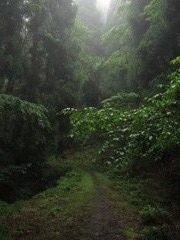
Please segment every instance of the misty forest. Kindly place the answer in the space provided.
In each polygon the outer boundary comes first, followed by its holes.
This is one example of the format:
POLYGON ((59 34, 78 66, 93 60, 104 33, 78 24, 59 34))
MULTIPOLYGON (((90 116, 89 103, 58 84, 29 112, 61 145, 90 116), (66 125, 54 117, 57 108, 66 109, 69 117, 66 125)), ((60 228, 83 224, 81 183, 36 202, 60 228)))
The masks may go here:
POLYGON ((0 0, 0 240, 180 240, 180 113, 180 0, 0 0))

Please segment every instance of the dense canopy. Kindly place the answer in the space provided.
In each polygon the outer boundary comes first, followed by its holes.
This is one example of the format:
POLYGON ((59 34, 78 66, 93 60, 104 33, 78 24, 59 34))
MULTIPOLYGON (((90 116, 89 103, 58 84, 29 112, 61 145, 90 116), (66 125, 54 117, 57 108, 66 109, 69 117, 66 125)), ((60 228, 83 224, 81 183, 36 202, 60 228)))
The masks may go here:
MULTIPOLYGON (((128 196, 133 205, 139 204, 139 229, 133 230, 131 223, 123 234, 112 236, 106 240, 118 239, 118 235, 127 240, 179 240, 180 218, 175 222, 177 208, 179 212, 176 196, 180 196, 179 174, 180 120, 179 116, 180 98, 180 0, 113 0, 107 1, 89 0, 0 0, 0 210, 6 215, 13 215, 11 220, 0 218, 0 239, 38 239, 65 239, 52 235, 59 231, 55 223, 67 219, 67 226, 77 214, 74 209, 78 209, 87 204, 93 191, 98 193, 95 205, 102 200, 101 191, 114 191, 112 196, 116 196, 116 190, 110 190, 105 175, 108 175, 116 188, 120 187, 128 196), (43 217, 48 221, 52 220, 54 224, 49 234, 28 238, 29 229, 21 232, 14 223, 15 229, 9 229, 18 205, 8 204, 26 200, 48 188, 50 189, 38 195, 43 204, 37 204, 46 206, 51 217, 43 217), (147 202, 152 190, 157 198, 147 202), (54 206, 56 195, 63 199, 54 206), (101 187, 103 180, 106 187, 101 187), (167 183, 163 188, 161 182, 167 183), (148 193, 143 189, 149 189, 148 193)), ((72 235, 67 240, 83 239, 72 235)), ((111 204, 104 204, 111 213, 109 206, 116 201, 111 199, 111 204)), ((94 236, 103 236, 99 228, 94 236)), ((112 222, 101 214, 105 222, 112 222)), ((92 225, 96 225, 97 218, 92 225)), ((102 229, 109 229, 103 225, 102 229)), ((122 219, 118 222, 123 223, 122 219)))

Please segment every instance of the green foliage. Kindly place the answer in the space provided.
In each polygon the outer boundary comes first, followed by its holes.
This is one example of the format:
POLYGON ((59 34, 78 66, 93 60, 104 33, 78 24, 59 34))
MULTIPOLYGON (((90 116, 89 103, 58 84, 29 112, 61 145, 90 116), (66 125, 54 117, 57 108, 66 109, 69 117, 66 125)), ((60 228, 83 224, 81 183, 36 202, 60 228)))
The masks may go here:
POLYGON ((3 240, 10 240, 10 236, 8 228, 4 225, 0 225, 0 239, 3 240))
MULTIPOLYGON (((59 118, 55 113, 66 107, 98 106, 102 100, 108 98, 102 102, 102 109, 86 108, 81 111, 69 109, 64 111, 70 118, 73 129, 69 137, 85 143, 99 140, 104 143, 98 158, 101 165, 108 165, 124 171, 135 170, 145 166, 152 166, 158 163, 168 162, 167 158, 170 154, 174 154, 179 146, 179 118, 178 114, 179 100, 179 70, 173 72, 168 79, 163 79, 170 68, 167 63, 179 53, 179 29, 180 21, 179 0, 170 1, 164 0, 136 0, 122 1, 112 0, 107 25, 112 26, 102 37, 102 45, 100 45, 100 36, 102 32, 102 19, 97 9, 95 0, 77 0, 78 8, 73 0, 30 0, 26 1, 20 0, 15 1, 1 0, 0 7, 0 18, 3 19, 0 24, 0 92, 19 96, 29 101, 42 104, 48 108, 50 117, 44 107, 35 105, 7 95, 0 95, 0 164, 1 168, 0 178, 8 182, 13 175, 17 180, 20 176, 26 176, 29 169, 37 176, 37 172, 44 161, 50 138, 51 127, 48 119, 51 119, 54 139, 51 139, 51 145, 56 146, 56 152, 63 149, 68 145, 65 136, 69 128, 69 122, 64 118, 59 118), (161 93, 165 87, 164 82, 171 82, 166 92, 158 94, 150 99, 139 109, 140 97, 138 93, 152 95, 152 85, 160 83, 161 93)), ((179 57, 172 61, 172 65, 179 66, 179 57)), ((65 166, 64 171, 68 171, 65 166)))
POLYGON ((10 2, 6 0, 2 0, 0 3, 0 18, 3 19, 0 24, 0 57, 1 61, 0 68, 0 93, 2 89, 3 91, 10 92, 14 89, 17 79, 20 79, 23 72, 22 40, 22 36, 21 32, 23 24, 23 17, 24 5, 23 0, 12 1, 10 2))
POLYGON ((5 202, 1 201, 0 202, 0 216, 7 216, 7 217, 12 215, 16 213, 23 207, 24 203, 23 201, 18 201, 12 204, 9 204, 5 202))
POLYGON ((103 36, 102 40, 106 55, 105 56, 104 67, 101 72, 100 79, 100 86, 103 90, 102 95, 106 98, 110 96, 105 92, 109 90, 111 95, 115 95, 119 91, 131 91, 148 90, 152 95, 152 84, 160 75, 167 73, 169 69, 168 62, 173 58, 179 54, 179 29, 178 25, 180 24, 179 9, 179 4, 178 0, 171 1, 163 0, 143 0, 117 1, 111 1, 111 7, 107 24, 111 27, 103 36))
MULTIPOLYGON (((0 137, 2 145, 1 151, 4 151, 6 147, 9 148, 9 153, 11 149, 12 159, 14 163, 28 163, 29 161, 34 162, 42 157, 42 152, 47 143, 47 135, 50 133, 51 129, 47 114, 47 110, 42 106, 33 104, 23 101, 18 98, 6 95, 0 95, 0 109, 1 133, 0 137), (27 156, 26 157, 26 162, 23 155, 26 151, 27 156)), ((4 165, 8 164, 4 161, 4 165)))
MULTIPOLYGON (((90 175, 81 171, 71 171, 64 177, 58 181, 58 185, 57 186, 39 194, 38 197, 41 201, 46 203, 46 209, 42 210, 45 211, 52 216, 60 216, 67 219, 68 218, 73 221, 72 217, 73 215, 78 213, 80 210, 89 200, 91 196, 93 189, 93 184, 92 179, 90 175), (56 199, 54 200, 56 201, 52 201, 52 198, 56 199)), ((67 220, 66 224, 70 223, 67 220)))
POLYGON ((154 224, 159 223, 163 220, 164 223, 167 218, 168 220, 168 213, 164 210, 160 208, 156 208, 151 206, 152 205, 147 205, 145 206, 144 206, 142 210, 141 209, 140 214, 145 224, 146 222, 147 226, 149 224, 154 224))
POLYGON ((86 142, 94 136, 101 137, 101 138, 115 127, 118 121, 119 111, 112 108, 102 109, 98 111, 96 108, 89 107, 91 108, 84 108, 83 110, 71 109, 70 108, 63 110, 63 114, 71 116, 70 117, 70 121, 73 127, 73 130, 71 135, 70 133, 70 137, 74 138, 75 137, 80 140, 86 142))
MULTIPOLYGON (((0 200, 0 217, 9 217, 19 212, 22 208, 24 205, 24 201, 18 201, 12 204, 9 204, 5 202, 0 200)), ((3 240, 10 240, 11 238, 10 230, 9 227, 6 226, 4 222, 4 225, 1 221, 0 228, 0 239, 3 240)))
POLYGON ((104 59, 99 67, 100 75, 100 87, 102 98, 108 98, 115 94, 116 94, 121 91, 126 91, 128 88, 129 82, 128 84, 125 78, 127 71, 129 67, 129 57, 130 57, 128 53, 123 53, 118 50, 113 53, 108 59, 104 59))
POLYGON ((153 226, 149 227, 146 227, 143 232, 143 236, 142 239, 145 240, 169 240, 168 236, 166 236, 158 226, 153 226))
POLYGON ((135 93, 124 93, 122 92, 116 95, 117 96, 113 96, 110 98, 105 100, 101 103, 104 108, 113 108, 118 109, 124 111, 125 111, 138 107, 140 103, 140 99, 141 100, 139 95, 135 93))
POLYGON ((0 95, 0 120, 1 124, 0 129, 0 163, 1 169, 0 176, 0 180, 4 182, 5 178, 7 182, 14 177, 21 176, 25 176, 30 169, 34 168, 34 169, 44 161, 48 148, 49 138, 50 140, 51 127, 50 123, 48 119, 47 110, 42 106, 33 104, 23 101, 18 98, 6 95, 0 95))
MULTIPOLYGON (((64 231, 71 229, 79 230, 79 222, 84 216, 85 209, 91 200, 94 192, 94 186, 92 177, 88 173, 81 171, 71 171, 65 176, 59 180, 56 186, 49 189, 37 195, 33 198, 28 201, 18 201, 13 204, 8 204, 0 201, 0 214, 1 222, 4 221, 4 222, 0 227, 0 239, 4 240, 8 240, 12 239, 19 238, 23 231, 25 235, 28 230, 32 225, 36 227, 43 228, 43 236, 47 236, 50 238, 57 238, 57 230, 60 233, 58 237, 64 236, 64 231), (34 213, 32 218, 31 211, 28 210, 32 208, 34 213), (21 229, 19 232, 19 223, 21 225, 21 229), (17 221, 17 217, 18 219, 17 226, 14 221, 17 221), (14 224, 12 229, 12 223, 11 221, 12 219, 14 224), (38 216, 42 216, 40 220, 38 216), (44 225, 45 221, 47 224, 44 225)), ((72 239, 79 237, 75 233, 71 233, 72 239), (74 237, 75 234, 78 237, 74 237)))
POLYGON ((113 178, 113 183, 112 185, 114 189, 122 194, 123 192, 126 197, 128 202, 130 202, 137 207, 141 221, 142 226, 140 235, 139 233, 138 239, 143 240, 168 240, 170 239, 175 240, 179 238, 179 228, 174 225, 173 214, 173 206, 170 207, 168 202, 172 195, 167 191, 167 187, 162 188, 162 181, 158 182, 157 178, 154 179, 150 178, 134 178, 125 177, 121 175, 119 176, 111 171, 110 170, 111 178, 113 178), (157 186, 160 186, 161 191, 157 191, 157 186), (155 185, 154 181, 157 181, 155 185))
MULTIPOLYGON (((165 158, 166 155, 173 154, 178 149, 180 142, 179 143, 180 133, 179 123, 180 121, 178 111, 179 107, 180 79, 180 73, 178 68, 176 71, 169 75, 171 82, 166 92, 162 94, 158 94, 148 100, 146 106, 142 106, 140 109, 127 111, 127 112, 113 108, 107 107, 99 110, 94 108, 87 108, 81 111, 69 109, 64 110, 64 114, 70 114, 70 120, 73 128, 71 136, 77 138, 81 141, 86 141, 97 136, 104 142, 103 146, 100 152, 100 157, 101 165, 103 164, 123 170, 128 171, 131 169, 137 169, 150 166, 152 168, 155 163, 163 163, 164 159, 168 165, 169 159, 165 158)), ((123 101, 127 104, 126 100, 123 101)))

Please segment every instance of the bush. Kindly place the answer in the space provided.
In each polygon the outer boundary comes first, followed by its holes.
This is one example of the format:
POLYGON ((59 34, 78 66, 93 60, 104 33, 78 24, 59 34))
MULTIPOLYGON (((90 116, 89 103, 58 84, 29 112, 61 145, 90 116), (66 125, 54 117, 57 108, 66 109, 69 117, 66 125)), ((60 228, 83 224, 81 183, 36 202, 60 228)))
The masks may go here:
MULTIPOLYGON (((159 163, 164 166, 175 163, 170 162, 167 156, 175 153, 179 147, 180 131, 179 101, 180 97, 180 71, 179 68, 169 76, 170 84, 167 90, 162 94, 157 94, 152 98, 147 100, 146 106, 143 106, 138 109, 129 110, 128 106, 126 111, 108 107, 108 100, 105 108, 99 110, 94 108, 87 108, 81 111, 68 109, 64 111, 65 114, 69 114, 71 123, 73 128, 72 131, 71 136, 82 142, 82 140, 86 142, 93 138, 97 134, 102 141, 103 139, 103 146, 100 152, 99 160, 101 165, 104 165, 117 168, 123 171, 135 171, 142 168, 151 169, 159 163)), ((179 58, 175 59, 172 64, 179 64, 179 58)))
POLYGON ((158 207, 154 207, 150 205, 145 205, 141 211, 140 212, 141 218, 143 219, 144 223, 148 225, 149 223, 149 225, 154 224, 162 224, 166 222, 169 222, 169 218, 170 218, 169 214, 163 209, 158 207))
POLYGON ((114 108, 120 110, 125 110, 125 111, 139 107, 141 100, 140 96, 138 94, 134 93, 128 93, 120 92, 122 93, 118 93, 116 96, 112 96, 111 98, 105 100, 101 103, 103 107, 108 108, 114 108))
POLYGON ((37 172, 39 170, 38 166, 42 164, 45 158, 47 152, 48 140, 50 138, 51 126, 48 120, 47 114, 47 110, 43 106, 37 105, 23 101, 18 98, 2 94, 0 96, 0 123, 1 121, 0 130, 0 168, 1 166, 0 175, 0 182, 8 184, 8 182, 15 181, 20 176, 25 176, 31 171, 37 172))

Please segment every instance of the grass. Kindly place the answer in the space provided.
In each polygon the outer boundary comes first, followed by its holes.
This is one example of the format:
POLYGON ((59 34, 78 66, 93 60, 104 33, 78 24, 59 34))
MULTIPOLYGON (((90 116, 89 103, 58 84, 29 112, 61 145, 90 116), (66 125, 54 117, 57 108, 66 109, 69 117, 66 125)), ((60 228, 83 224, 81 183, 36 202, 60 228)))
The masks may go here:
POLYGON ((141 220, 137 209, 131 202, 128 198, 127 193, 126 195, 123 191, 117 190, 117 186, 118 182, 117 182, 113 179, 111 179, 108 175, 104 174, 97 173, 96 175, 99 183, 102 185, 105 190, 107 194, 107 199, 110 205, 114 209, 115 215, 116 213, 119 217, 120 226, 122 239, 131 240, 136 240, 140 238, 141 220))
POLYGON ((52 173, 49 173, 47 167, 47 173, 53 175, 54 169, 68 173, 58 181, 56 186, 45 191, 37 195, 28 201, 18 201, 14 204, 10 204, 0 201, 0 240, 25 239, 24 237, 30 235, 33 240, 54 240, 58 239, 65 240, 70 239, 79 240, 79 236, 87 235, 86 232, 89 224, 91 204, 94 193, 96 191, 94 183, 100 184, 104 189, 107 194, 109 203, 120 216, 120 221, 123 239, 132 240, 179 240, 180 235, 177 229, 179 225, 174 222, 173 215, 170 210, 166 205, 164 197, 158 194, 150 186, 150 181, 147 179, 127 179, 109 174, 104 174, 96 173, 92 175, 89 171, 93 172, 94 165, 93 161, 97 152, 91 148, 74 153, 68 153, 58 158, 54 158, 50 159, 51 169, 52 173))
MULTIPOLYGON (((49 189, 35 196, 28 201, 18 201, 13 204, 10 204, 0 201, 0 240, 9 240, 16 236, 19 240, 23 234, 27 235, 26 231, 32 231, 32 235, 37 230, 35 226, 36 224, 39 231, 44 230, 50 238, 52 234, 56 237, 55 232, 61 231, 63 227, 68 229, 70 227, 72 228, 79 224, 79 221, 82 221, 83 209, 85 206, 87 207, 93 194, 93 182, 91 176, 86 171, 90 169, 92 164, 93 159, 96 153, 96 150, 90 146, 86 148, 75 152, 71 151, 66 153, 62 156, 56 157, 52 156, 47 162, 47 166, 44 170, 44 177, 48 179, 49 178, 59 177, 60 179, 55 187, 49 189), (17 219, 18 214, 20 219, 17 219), (58 226, 61 225, 61 228, 58 226)), ((78 226, 76 226, 77 230, 78 226)))
MULTIPOLYGON (((152 188, 151 183, 152 180, 148 179, 127 179, 120 177, 111 177, 112 181, 112 188, 117 192, 123 193, 128 202, 137 207, 138 213, 137 213, 141 220, 142 224, 142 229, 140 235, 140 240, 178 240, 180 235, 179 224, 174 223, 175 218, 164 197, 164 195, 162 196, 152 188)), ((131 234, 131 231, 127 232, 128 235, 131 234)))
POLYGON ((18 201, 12 204, 9 204, 5 202, 0 200, 0 216, 10 216, 16 213, 21 209, 24 204, 24 201, 18 201))
POLYGON ((84 208, 88 206, 93 194, 93 183, 91 175, 83 171, 71 171, 64 177, 59 180, 57 186, 49 189, 39 194, 30 200, 23 203, 23 208, 20 207, 20 202, 13 205, 7 205, 3 203, 3 209, 0 220, 5 220, 6 224, 0 227, 1 232, 0 239, 4 240, 17 239, 21 239, 28 234, 35 240, 58 238, 65 236, 68 238, 76 239, 78 234, 83 234, 82 230, 87 228, 81 227, 82 221, 86 226, 86 222, 83 222, 84 216, 84 208))
POLYGON ((100 147, 97 145, 95 146, 88 146, 80 148, 77 152, 77 150, 70 152, 64 153, 64 155, 59 157, 57 160, 61 166, 60 166, 61 168, 77 170, 85 170, 89 172, 89 171, 94 170, 95 164, 95 162, 94 162, 96 158, 100 147))
POLYGON ((88 201, 91 196, 93 188, 93 183, 91 177, 88 173, 82 172, 78 172, 74 171, 69 173, 59 181, 57 186, 46 191, 42 193, 37 196, 37 199, 41 199, 40 200, 41 209, 43 210, 43 202, 45 205, 45 211, 50 214, 55 215, 60 215, 64 217, 68 217, 68 216, 73 214, 77 211, 79 211, 79 208, 88 201))
MULTIPOLYGON (((20 211, 20 210, 23 206, 24 205, 24 201, 18 201, 12 204, 9 204, 5 202, 0 200, 0 220, 1 220, 2 217, 9 217, 13 215, 14 214, 15 214, 20 211)), ((11 235, 8 227, 9 226, 5 226, 7 225, 2 222, 4 221, 0 221, 0 235, 0 239, 3 240, 8 240, 12 237, 9 236, 11 235)))
POLYGON ((9 240, 10 238, 10 234, 8 229, 6 225, 0 224, 0 239, 3 240, 9 240))

